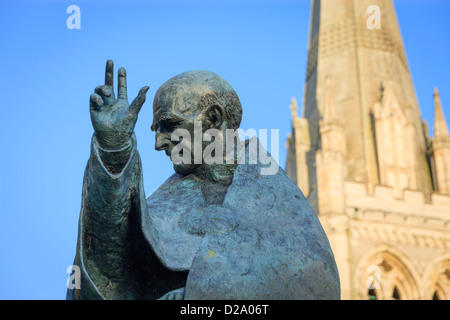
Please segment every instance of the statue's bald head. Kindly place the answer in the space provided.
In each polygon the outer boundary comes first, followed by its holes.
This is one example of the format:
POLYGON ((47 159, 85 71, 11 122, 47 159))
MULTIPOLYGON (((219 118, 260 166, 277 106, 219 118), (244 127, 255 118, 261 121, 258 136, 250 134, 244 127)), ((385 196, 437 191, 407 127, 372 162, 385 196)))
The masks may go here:
POLYGON ((159 88, 155 96, 153 106, 155 115, 160 108, 169 109, 176 114, 182 117, 194 120, 204 111, 212 105, 217 104, 223 108, 227 127, 231 129, 238 129, 242 118, 242 109, 241 104, 237 95, 229 83, 215 73, 207 71, 189 71, 176 76, 170 79, 159 88))

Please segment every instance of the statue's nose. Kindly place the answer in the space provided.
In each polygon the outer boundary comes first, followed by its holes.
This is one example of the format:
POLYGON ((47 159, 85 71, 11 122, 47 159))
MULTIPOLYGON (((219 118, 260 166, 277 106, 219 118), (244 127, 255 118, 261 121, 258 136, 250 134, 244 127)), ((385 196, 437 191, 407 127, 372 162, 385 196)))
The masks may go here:
POLYGON ((166 135, 156 131, 155 150, 160 151, 167 149, 169 147, 169 143, 170 141, 166 136, 166 135))

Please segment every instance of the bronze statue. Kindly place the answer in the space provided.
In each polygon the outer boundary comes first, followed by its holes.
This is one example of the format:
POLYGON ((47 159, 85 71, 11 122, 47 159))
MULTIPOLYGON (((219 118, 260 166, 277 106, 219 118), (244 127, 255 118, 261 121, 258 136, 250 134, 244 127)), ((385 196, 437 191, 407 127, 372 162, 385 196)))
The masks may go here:
MULTIPOLYGON (((144 86, 132 103, 128 104, 126 73, 122 67, 118 72, 118 93, 116 99, 113 88, 113 61, 108 61, 106 65, 105 85, 97 87, 90 98, 90 111, 94 132, 91 145, 91 155, 85 171, 77 248, 74 265, 79 266, 81 271, 81 288, 68 290, 67 299, 340 299, 339 277, 331 248, 317 217, 300 190, 279 166, 273 174, 261 174, 267 163, 260 162, 261 150, 268 156, 256 138, 236 143, 236 147, 223 149, 222 155, 216 150, 214 156, 219 156, 228 161, 210 163, 198 158, 196 147, 186 137, 174 139, 174 134, 180 129, 194 137, 199 123, 201 136, 212 129, 225 137, 226 131, 239 128, 243 111, 238 96, 227 82, 216 74, 206 71, 194 71, 181 74, 169 80, 160 87, 155 96, 153 105, 154 117, 152 129, 156 134, 155 148, 166 152, 173 162, 175 173, 147 199, 144 194, 141 161, 138 153, 134 128, 148 88, 144 86), (259 147, 257 155, 249 149, 255 142, 259 147), (185 161, 178 162, 175 153, 185 161)), ((204 154, 208 143, 202 143, 200 153, 204 154)), ((216 136, 214 140, 220 144, 225 142, 216 136)))

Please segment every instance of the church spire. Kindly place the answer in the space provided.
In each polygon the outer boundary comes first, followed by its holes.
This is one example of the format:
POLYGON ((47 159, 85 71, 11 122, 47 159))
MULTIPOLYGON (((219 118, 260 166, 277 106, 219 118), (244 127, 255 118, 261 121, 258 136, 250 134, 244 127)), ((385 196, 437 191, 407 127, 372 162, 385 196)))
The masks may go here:
POLYGON ((450 162, 450 139, 448 127, 446 122, 438 89, 435 87, 434 94, 435 115, 434 124, 434 136, 432 140, 431 160, 433 165, 432 164, 433 177, 435 184, 435 190, 442 194, 446 194, 450 195, 450 166, 448 165, 450 162))
POLYGON ((328 76, 325 80, 325 91, 324 108, 322 117, 324 122, 328 124, 336 123, 338 119, 336 111, 336 108, 333 99, 331 83, 330 77, 328 76))
POLYGON ((290 108, 291 110, 292 120, 295 121, 294 119, 298 118, 297 109, 298 111, 297 101, 295 97, 292 97, 291 102, 290 108))
POLYGON ((442 105, 439 93, 438 88, 436 88, 435 87, 433 97, 434 95, 434 138, 439 140, 448 139, 449 137, 449 132, 442 106, 442 105))
POLYGON ((297 113, 298 109, 297 101, 295 97, 292 97, 290 106, 292 118, 292 126, 293 132, 288 138, 288 149, 286 161, 286 172, 299 186, 305 195, 308 196, 310 188, 309 177, 307 162, 307 155, 311 147, 308 120, 303 117, 299 117, 297 113))

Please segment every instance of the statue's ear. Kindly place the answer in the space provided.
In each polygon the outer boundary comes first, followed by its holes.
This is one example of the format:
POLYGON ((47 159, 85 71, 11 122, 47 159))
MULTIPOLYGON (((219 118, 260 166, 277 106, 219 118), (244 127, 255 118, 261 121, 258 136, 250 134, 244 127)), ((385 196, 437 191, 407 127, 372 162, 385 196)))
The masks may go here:
POLYGON ((205 120, 210 124, 210 128, 212 128, 219 129, 222 125, 225 120, 225 111, 223 107, 219 104, 218 103, 214 103, 208 107, 205 113, 205 120))

